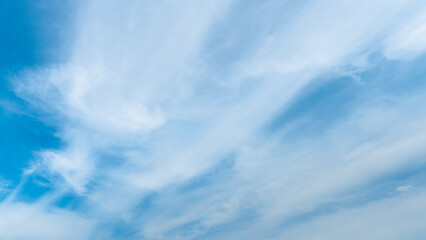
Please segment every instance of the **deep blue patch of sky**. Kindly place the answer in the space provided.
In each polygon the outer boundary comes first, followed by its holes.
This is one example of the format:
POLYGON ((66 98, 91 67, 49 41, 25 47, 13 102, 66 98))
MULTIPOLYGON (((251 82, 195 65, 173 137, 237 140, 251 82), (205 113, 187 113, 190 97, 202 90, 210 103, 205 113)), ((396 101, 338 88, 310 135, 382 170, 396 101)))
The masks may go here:
POLYGON ((72 40, 66 37, 69 30, 69 23, 72 16, 72 10, 68 1, 62 1, 44 0, 40 1, 22 0, 5 0, 0 2, 0 112, 0 177, 10 181, 15 184, 19 181, 23 170, 34 156, 34 152, 41 149, 54 148, 60 144, 59 139, 55 137, 55 129, 38 120, 38 113, 15 95, 11 86, 10 79, 25 69, 42 67, 54 62, 60 62, 65 54, 62 45, 72 40))

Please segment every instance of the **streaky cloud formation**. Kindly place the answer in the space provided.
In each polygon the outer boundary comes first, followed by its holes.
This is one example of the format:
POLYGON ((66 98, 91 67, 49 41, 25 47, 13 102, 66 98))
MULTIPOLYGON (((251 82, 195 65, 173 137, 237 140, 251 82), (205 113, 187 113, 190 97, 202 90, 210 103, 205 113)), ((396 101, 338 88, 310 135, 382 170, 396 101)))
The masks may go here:
POLYGON ((10 78, 14 93, 28 104, 39 120, 54 128, 60 146, 38 150, 22 172, 20 182, 14 185, 0 178, 0 217, 0 239, 310 239, 422 239, 426 234, 426 183, 423 177, 426 171, 426 120, 425 101, 426 2, 418 0, 390 0, 250 1, 224 0, 142 1, 91 0, 78 3, 69 32, 72 37, 64 47, 68 53, 66 60, 20 71, 10 78), (41 191, 29 197, 31 191, 41 191))

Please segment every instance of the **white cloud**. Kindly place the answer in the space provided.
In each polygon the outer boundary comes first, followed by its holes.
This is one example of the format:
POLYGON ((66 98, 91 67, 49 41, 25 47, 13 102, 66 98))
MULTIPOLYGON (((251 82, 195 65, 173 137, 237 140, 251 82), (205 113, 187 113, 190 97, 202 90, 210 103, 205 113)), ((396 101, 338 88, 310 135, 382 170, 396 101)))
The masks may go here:
POLYGON ((15 240, 32 239, 36 240, 73 239, 90 239, 90 236, 93 225, 92 221, 80 217, 73 213, 59 209, 51 208, 45 208, 40 204, 8 203, 4 203, 0 205, 0 215, 2 216, 0 219, 0 238, 7 240, 15 240))
MULTIPOLYGON (((242 7, 243 2, 219 1, 159 1, 155 2, 95 0, 82 4, 75 25, 75 36, 68 61, 60 65, 29 71, 16 78, 16 93, 46 113, 48 121, 56 126, 65 145, 62 149, 41 151, 41 162, 32 172, 50 173, 53 182, 57 175, 92 207, 91 213, 97 216, 112 216, 133 226, 138 225, 138 233, 153 238, 168 237, 168 233, 188 223, 199 222, 198 227, 190 231, 188 238, 205 233, 209 228, 234 221, 249 208, 263 221, 246 232, 268 232, 281 221, 307 212, 342 195, 347 190, 364 184, 413 163, 412 157, 422 155, 425 141, 424 115, 413 116, 419 109, 411 106, 420 99, 403 99, 399 105, 376 104, 376 98, 359 105, 342 121, 322 135, 298 142, 287 138, 291 125, 272 137, 260 136, 259 129, 279 111, 284 111, 309 83, 322 74, 348 64, 361 68, 369 64, 366 56, 378 49, 384 37, 386 47, 384 52, 387 57, 396 56, 396 52, 422 52, 423 27, 417 28, 421 15, 408 16, 401 13, 411 12, 417 1, 348 1, 326 0, 297 5, 287 17, 280 16, 287 9, 285 4, 263 25, 273 31, 259 35, 252 54, 240 59, 215 59, 215 62, 233 62, 228 74, 219 80, 209 67, 210 60, 202 54, 210 47, 206 39, 211 33, 220 34, 217 23, 226 20, 232 23, 233 15, 228 13, 228 9, 242 7), (179 193, 179 187, 210 171, 231 153, 236 153, 235 165, 229 176, 212 180, 212 185, 190 193, 179 193), (139 214, 134 212, 138 205, 150 191, 159 194, 155 207, 139 214), (405 27, 393 25, 398 20, 410 23, 405 27)), ((33 212, 42 220, 34 227, 26 226, 24 233, 47 239, 69 234, 69 226, 79 226, 79 216, 53 208, 13 203, 2 207, 5 214, 18 213, 16 222, 30 221, 25 212, 33 212), (57 222, 58 230, 47 236, 43 235, 49 222, 57 222)), ((72 239, 84 239, 88 226, 78 236, 72 239)), ((16 230, 5 237, 22 236, 16 230)), ((0 234, 9 234, 8 230, 0 228, 0 234)), ((240 26, 231 26, 238 32, 240 26)), ((253 18, 265 17, 253 14, 253 18)))
POLYGON ((386 38, 384 46, 384 52, 385 56, 391 59, 409 58, 413 58, 423 53, 426 49, 426 6, 423 2, 421 4, 414 6, 415 10, 409 12, 404 14, 408 14, 413 15, 404 19, 398 23, 396 23, 398 26, 398 30, 394 31, 386 38))

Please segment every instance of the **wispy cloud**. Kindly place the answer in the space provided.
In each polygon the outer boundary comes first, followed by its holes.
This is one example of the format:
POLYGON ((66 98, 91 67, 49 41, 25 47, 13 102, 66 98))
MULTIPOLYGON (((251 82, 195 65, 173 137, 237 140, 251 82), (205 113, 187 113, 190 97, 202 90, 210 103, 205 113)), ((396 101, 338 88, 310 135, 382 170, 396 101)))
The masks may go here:
POLYGON ((394 228, 395 236, 410 237, 409 232, 422 232, 421 216, 415 213, 426 209, 419 199, 424 198, 422 191, 394 191, 401 186, 423 185, 414 179, 392 182, 391 175, 423 165, 426 113, 422 108, 426 87, 417 77, 424 77, 422 54, 426 51, 424 18, 426 6, 422 1, 343 1, 331 0, 294 2, 290 1, 145 1, 91 1, 79 4, 71 41, 69 61, 23 72, 12 79, 16 94, 27 101, 42 114, 43 120, 54 126, 64 144, 62 148, 41 150, 26 175, 41 175, 53 186, 41 203, 20 203, 14 196, 0 205, 0 212, 14 216, 7 224, 0 222, 0 235, 7 239, 21 239, 31 235, 36 239, 138 239, 319 239, 361 237, 388 239, 383 230, 400 222, 397 216, 406 213, 410 223, 394 228), (372 217, 377 221, 392 219, 380 225, 373 235, 352 235, 352 231, 372 232, 371 225, 361 221, 372 217), (68 196, 75 202, 62 208, 58 204, 68 196), (405 211, 403 206, 413 203, 417 206, 405 211), (390 188, 393 194, 375 192, 390 188), (25 223, 36 218, 41 220, 32 225, 25 223), (420 69, 417 73, 407 73, 406 69, 420 69), (332 232, 323 230, 334 226, 339 228, 332 232), (47 231, 50 225, 57 226, 54 231, 47 231), (382 214, 386 208, 392 208, 391 212, 382 214), (403 64, 409 60, 411 68, 403 64), (360 220, 349 220, 351 215, 360 220), (395 74, 389 78, 388 70, 395 74))

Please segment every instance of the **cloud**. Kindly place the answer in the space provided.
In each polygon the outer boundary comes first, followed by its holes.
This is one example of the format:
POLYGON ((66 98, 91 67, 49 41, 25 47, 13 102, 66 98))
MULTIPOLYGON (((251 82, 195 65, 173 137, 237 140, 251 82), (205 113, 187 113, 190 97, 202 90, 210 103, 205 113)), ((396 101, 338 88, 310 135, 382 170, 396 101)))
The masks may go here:
MULTIPOLYGON (((345 219, 356 228, 344 225, 343 230, 332 232, 337 236, 345 236, 355 229, 370 227, 347 220, 349 212, 368 219, 370 211, 396 205, 395 211, 388 214, 394 219, 413 198, 396 197, 389 201, 368 191, 368 187, 377 187, 376 179, 385 179, 399 170, 423 163, 425 136, 425 114, 419 103, 423 103, 425 86, 419 84, 416 92, 401 88, 399 94, 394 94, 390 88, 400 86, 398 79, 379 79, 388 76, 379 67, 390 59, 404 61, 408 53, 417 62, 425 49, 422 44, 423 33, 421 4, 417 1, 346 1, 326 0, 300 3, 275 1, 245 3, 241 1, 161 1, 154 2, 93 0, 79 5, 69 59, 62 63, 25 71, 12 80, 17 94, 41 113, 43 120, 55 127, 64 145, 59 149, 47 149, 40 151, 27 175, 40 175, 52 182, 52 201, 45 205, 20 203, 17 199, 2 206, 4 214, 15 215, 10 227, 0 228, 0 235, 7 239, 18 239, 26 237, 88 239, 91 235, 110 239, 130 238, 165 239, 261 239, 305 236, 303 226, 318 230, 318 237, 325 233, 321 229, 345 219), (306 220, 287 231, 286 224, 334 203, 349 208, 342 213, 331 209, 322 220, 306 220), (61 200, 67 193, 80 200, 75 209, 59 209, 54 203, 61 200), (379 204, 350 205, 365 196, 381 199, 379 204), (327 91, 330 82, 345 82, 348 91, 341 87, 327 91), (46 225, 57 224, 57 231, 47 232, 46 225), (272 131, 268 128, 273 121, 282 123, 272 131), (104 236, 99 232, 106 226, 111 226, 104 236), (18 226, 25 227, 22 231, 7 231, 18 226), (24 223, 41 219, 31 226, 24 223), (82 231, 68 232, 77 226, 82 231), (375 71, 379 71, 378 76, 370 76, 375 71), (215 234, 216 228, 225 230, 215 234)), ((413 76, 400 74, 395 76, 414 83, 413 76)), ((415 184, 398 182, 392 189, 415 184)), ((417 217, 408 217, 418 224, 417 217)))
POLYGON ((2 196, 9 191, 9 190, 11 183, 10 181, 5 180, 1 178, 0 179, 0 196, 2 196))
POLYGON ((0 213, 2 217, 0 221, 0 237, 3 239, 13 240, 26 239, 81 239, 88 239, 93 226, 93 222, 76 215, 74 213, 59 209, 51 208, 46 208, 39 204, 9 203, 2 203, 0 206, 0 213))
POLYGON ((391 199, 387 199, 382 201, 369 203, 364 206, 352 209, 345 209, 325 217, 320 217, 292 228, 285 234, 279 237, 290 239, 328 239, 333 238, 356 239, 370 238, 379 239, 399 239, 403 238, 410 239, 420 239, 425 233, 423 220, 424 221, 425 206, 422 202, 425 198, 424 192, 417 192, 391 199), (306 232, 304 229, 310 229, 306 232))
POLYGON ((398 23, 399 27, 397 31, 393 32, 389 35, 385 41, 385 45, 384 52, 387 57, 391 59, 406 58, 412 58, 417 56, 421 54, 425 51, 426 47, 425 41, 426 37, 426 28, 425 21, 426 7, 424 4, 420 4, 420 6, 416 6, 416 9, 411 12, 412 16, 398 23))

